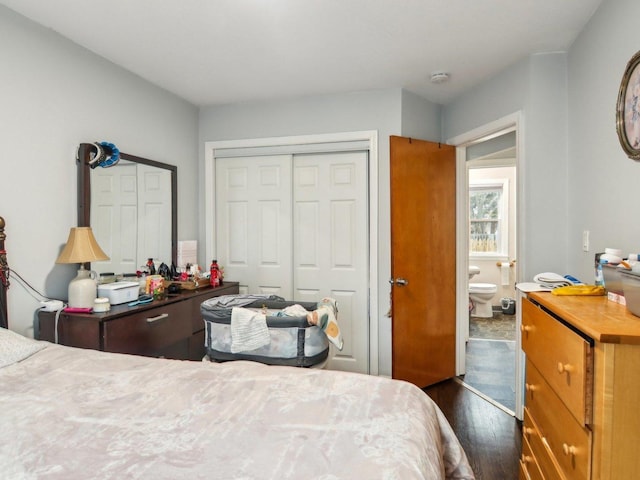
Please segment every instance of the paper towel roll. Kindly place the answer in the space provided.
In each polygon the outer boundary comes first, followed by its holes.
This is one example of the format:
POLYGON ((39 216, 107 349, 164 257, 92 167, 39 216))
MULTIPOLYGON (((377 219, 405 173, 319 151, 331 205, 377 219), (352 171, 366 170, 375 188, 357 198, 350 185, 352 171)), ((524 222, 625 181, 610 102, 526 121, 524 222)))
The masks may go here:
POLYGON ((509 284, 510 263, 508 262, 501 262, 501 267, 500 265, 501 273, 501 285, 504 286, 508 286, 509 284))

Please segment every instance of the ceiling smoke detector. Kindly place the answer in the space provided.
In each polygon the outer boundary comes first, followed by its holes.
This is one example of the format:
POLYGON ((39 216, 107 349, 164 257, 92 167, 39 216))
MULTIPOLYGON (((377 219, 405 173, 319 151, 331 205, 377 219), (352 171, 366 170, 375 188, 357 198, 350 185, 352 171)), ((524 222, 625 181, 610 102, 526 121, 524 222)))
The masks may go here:
POLYGON ((439 84, 445 82, 449 79, 449 74, 444 72, 438 72, 431 74, 430 81, 435 84, 439 84))

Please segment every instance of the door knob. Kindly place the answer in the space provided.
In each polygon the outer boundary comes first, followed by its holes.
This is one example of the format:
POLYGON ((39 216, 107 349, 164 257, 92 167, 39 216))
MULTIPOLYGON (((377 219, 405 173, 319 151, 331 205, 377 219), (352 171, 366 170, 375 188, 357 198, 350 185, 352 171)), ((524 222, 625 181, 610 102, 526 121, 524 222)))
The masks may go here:
POLYGON ((395 284, 398 286, 405 286, 408 284, 408 280, 404 279, 405 278, 398 277, 397 279, 396 277, 395 284))

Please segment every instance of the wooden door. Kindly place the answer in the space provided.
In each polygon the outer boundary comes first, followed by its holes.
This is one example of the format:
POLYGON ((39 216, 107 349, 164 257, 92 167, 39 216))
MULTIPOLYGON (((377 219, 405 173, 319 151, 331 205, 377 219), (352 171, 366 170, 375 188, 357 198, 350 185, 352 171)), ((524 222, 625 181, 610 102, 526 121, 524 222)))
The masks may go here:
POLYGON ((392 320, 392 376, 424 387, 455 376, 456 290, 456 194, 455 147, 446 145, 401 137, 391 136, 390 141, 391 226, 392 320))

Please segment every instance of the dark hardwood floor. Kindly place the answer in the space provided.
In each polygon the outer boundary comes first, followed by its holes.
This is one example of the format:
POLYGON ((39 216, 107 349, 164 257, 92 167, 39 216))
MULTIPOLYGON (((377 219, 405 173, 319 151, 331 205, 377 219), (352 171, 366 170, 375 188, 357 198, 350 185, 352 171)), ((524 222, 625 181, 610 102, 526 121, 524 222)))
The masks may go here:
POLYGON ((466 388, 454 379, 445 381, 424 389, 444 413, 460 441, 466 453, 477 480, 518 480, 518 464, 521 448, 521 425, 516 419, 466 388))

